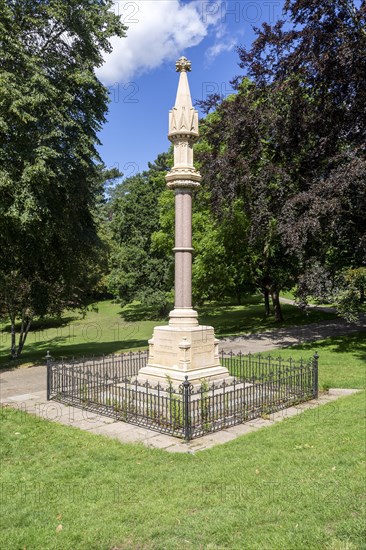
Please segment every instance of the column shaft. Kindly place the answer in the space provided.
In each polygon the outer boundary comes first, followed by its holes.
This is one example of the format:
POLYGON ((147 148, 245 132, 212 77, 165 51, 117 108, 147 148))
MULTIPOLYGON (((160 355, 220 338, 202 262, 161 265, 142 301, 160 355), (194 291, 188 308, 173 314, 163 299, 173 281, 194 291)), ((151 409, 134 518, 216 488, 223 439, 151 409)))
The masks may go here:
POLYGON ((192 308, 192 288, 191 286, 192 272, 192 196, 190 190, 177 189, 175 196, 175 290, 175 308, 192 308))

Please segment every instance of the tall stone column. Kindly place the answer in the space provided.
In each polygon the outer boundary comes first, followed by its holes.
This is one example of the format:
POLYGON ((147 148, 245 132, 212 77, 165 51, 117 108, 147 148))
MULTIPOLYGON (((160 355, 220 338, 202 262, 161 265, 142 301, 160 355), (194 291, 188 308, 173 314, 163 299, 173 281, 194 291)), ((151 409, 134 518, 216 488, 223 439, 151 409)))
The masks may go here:
POLYGON ((167 186, 175 192, 175 301, 174 308, 170 313, 168 326, 155 327, 153 337, 149 342, 149 357, 147 366, 140 370, 139 378, 153 382, 180 384, 188 374, 189 382, 198 384, 204 380, 220 380, 229 377, 228 370, 220 365, 218 350, 218 341, 215 337, 213 327, 199 325, 197 313, 192 307, 192 191, 200 186, 201 176, 194 168, 193 159, 193 144, 198 138, 198 112, 193 108, 187 74, 191 69, 191 64, 184 56, 176 62, 176 70, 180 73, 175 105, 169 114, 169 132, 168 137, 174 146, 174 166, 166 176, 167 186))
POLYGON ((192 290, 191 286, 192 278, 192 191, 200 185, 201 175, 195 169, 193 163, 193 145, 199 136, 198 129, 198 112, 193 108, 187 75, 187 72, 191 70, 191 64, 186 58, 182 57, 176 62, 176 69, 180 74, 175 105, 169 114, 169 132, 168 137, 174 146, 174 166, 166 177, 167 186, 175 192, 175 302, 174 309, 170 314, 170 326, 198 326, 198 313, 192 309, 192 290))

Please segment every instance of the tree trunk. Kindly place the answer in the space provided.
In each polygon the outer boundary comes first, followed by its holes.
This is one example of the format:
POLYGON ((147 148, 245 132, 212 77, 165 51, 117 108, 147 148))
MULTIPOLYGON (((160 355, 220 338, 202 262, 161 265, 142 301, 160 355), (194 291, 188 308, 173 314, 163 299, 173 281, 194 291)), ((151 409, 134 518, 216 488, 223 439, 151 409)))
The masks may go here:
POLYGON ((264 300, 265 311, 265 315, 268 316, 271 314, 270 304, 269 295, 270 294, 268 288, 264 288, 263 290, 264 300))
POLYGON ((16 340, 15 321, 15 317, 11 315, 10 314, 11 326, 11 356, 12 358, 16 358, 16 340))
POLYGON ((283 318, 281 306, 279 296, 279 290, 275 289, 271 291, 273 307, 274 311, 275 319, 276 322, 283 322, 283 318))
POLYGON ((17 353, 17 357, 19 357, 22 353, 27 336, 30 329, 32 318, 25 315, 22 318, 21 331, 19 336, 19 340, 17 353))
POLYGON ((365 288, 366 287, 362 286, 360 288, 360 302, 361 304, 365 303, 365 288))
POLYGON ((158 317, 161 318, 165 318, 168 313, 169 308, 169 304, 165 302, 163 302, 160 306, 158 310, 158 317))

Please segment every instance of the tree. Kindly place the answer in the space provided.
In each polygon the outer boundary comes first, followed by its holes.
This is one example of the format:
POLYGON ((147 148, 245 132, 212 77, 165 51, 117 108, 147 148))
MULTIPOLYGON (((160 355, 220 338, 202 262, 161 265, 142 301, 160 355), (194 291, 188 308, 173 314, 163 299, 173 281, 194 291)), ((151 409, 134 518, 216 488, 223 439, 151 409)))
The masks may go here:
MULTIPOLYGON (((250 49, 239 48, 240 66, 246 73, 235 81, 238 93, 218 105, 213 117, 208 120, 206 138, 210 146, 202 160, 205 167, 203 172, 212 188, 215 208, 219 211, 238 197, 242 198, 251 225, 250 240, 254 253, 254 265, 258 267, 258 284, 271 290, 275 306, 279 308, 278 291, 298 281, 300 298, 305 302, 307 294, 320 293, 321 276, 311 276, 318 265, 330 282, 333 295, 346 268, 357 269, 366 264, 366 223, 364 213, 366 206, 366 33, 365 28, 366 6, 364 1, 356 7, 351 1, 286 0, 283 20, 272 26, 265 23, 261 29, 256 29, 257 37, 250 49), (314 284, 313 288, 308 287, 311 280, 314 284)), ((217 102, 218 98, 210 98, 203 106, 210 110, 217 102)))
POLYGON ((103 53, 111 50, 109 38, 114 35, 123 36, 125 28, 111 11, 112 0, 40 1, 0 0, 0 236, 0 310, 10 318, 12 334, 11 350, 13 358, 21 354, 33 317, 59 312, 66 307, 75 307, 85 303, 86 291, 93 284, 92 275, 98 241, 94 216, 94 209, 101 187, 97 133, 103 123, 108 101, 107 90, 96 77, 94 69, 103 63, 103 53), (16 346, 16 319, 20 318, 20 337, 16 346))
MULTIPOLYGON (((241 248, 237 249, 247 266, 247 272, 252 282, 264 295, 266 313, 270 314, 269 295, 272 299, 276 321, 283 321, 279 297, 280 291, 291 287, 296 279, 298 264, 294 255, 285 251, 279 231, 281 212, 284 200, 293 192, 293 186, 284 168, 285 158, 281 151, 281 134, 278 129, 279 122, 288 108, 288 103, 281 97, 273 97, 269 88, 261 89, 245 78, 238 86, 238 93, 230 97, 217 106, 215 113, 208 116, 202 128, 203 138, 209 146, 201 150, 199 157, 203 174, 203 184, 211 189, 214 210, 219 218, 234 219, 235 209, 241 204, 243 217, 248 225, 243 239, 238 241, 232 234, 233 242, 241 243, 241 248)), ((210 101, 207 106, 213 107, 210 101)))
POLYGON ((98 263, 94 268, 94 272, 96 276, 97 282, 92 291, 92 297, 96 299, 110 298, 111 294, 108 289, 109 260, 111 251, 113 248, 113 237, 110 225, 113 214, 111 207, 111 198, 118 183, 117 182, 123 177, 123 173, 120 172, 118 168, 113 168, 107 169, 104 165, 100 167, 100 177, 102 184, 102 192, 98 198, 94 217, 97 228, 97 232, 100 243, 98 251, 98 263))
POLYGON ((109 291, 121 300, 122 305, 135 300, 143 302, 147 305, 158 306, 158 313, 161 317, 166 314, 169 301, 169 294, 173 286, 172 251, 168 254, 153 238, 153 234, 159 231, 159 221, 160 213, 159 198, 165 189, 165 174, 169 167, 172 155, 166 154, 158 155, 157 161, 149 164, 149 170, 135 176, 128 178, 115 187, 109 206, 112 217, 110 224, 112 239, 112 244, 110 256, 110 271, 107 278, 109 291))
POLYGON ((309 294, 321 295, 327 287, 328 297, 336 298, 338 287, 342 304, 340 312, 345 311, 344 306, 348 295, 350 305, 354 302, 351 294, 343 292, 346 279, 343 275, 345 269, 358 270, 366 265, 366 147, 366 1, 355 3, 349 0, 326 0, 319 2, 312 0, 286 0, 284 16, 288 19, 273 26, 265 24, 261 30, 257 29, 257 38, 250 50, 240 49, 241 66, 259 89, 271 89, 273 97, 285 96, 289 106, 286 116, 279 120, 278 128, 282 133, 281 150, 286 157, 285 168, 286 175, 294 184, 293 194, 285 201, 279 223, 279 230, 282 242, 286 249, 296 254, 301 264, 302 277, 299 282, 299 298, 305 302, 309 294), (321 284, 326 278, 328 285, 321 284))

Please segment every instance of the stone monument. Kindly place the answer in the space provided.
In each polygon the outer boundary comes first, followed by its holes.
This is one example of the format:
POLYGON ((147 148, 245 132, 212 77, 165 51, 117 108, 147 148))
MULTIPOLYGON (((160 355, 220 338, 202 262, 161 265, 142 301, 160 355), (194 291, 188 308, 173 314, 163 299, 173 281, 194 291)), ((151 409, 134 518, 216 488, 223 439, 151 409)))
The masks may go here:
POLYGON ((220 365, 218 349, 218 341, 215 337, 213 327, 199 325, 197 313, 192 307, 192 191, 200 186, 201 174, 193 166, 193 145, 199 136, 198 125, 198 112, 193 108, 187 74, 191 69, 191 64, 184 56, 176 62, 176 71, 180 73, 175 105, 169 114, 169 140, 174 144, 174 166, 166 176, 167 186, 175 192, 175 289, 175 305, 169 316, 169 325, 155 327, 153 337, 149 342, 149 356, 147 365, 139 370, 139 379, 147 379, 150 383, 169 382, 175 385, 183 382, 186 375, 191 384, 197 384, 205 380, 212 381, 229 377, 228 370, 220 365))

